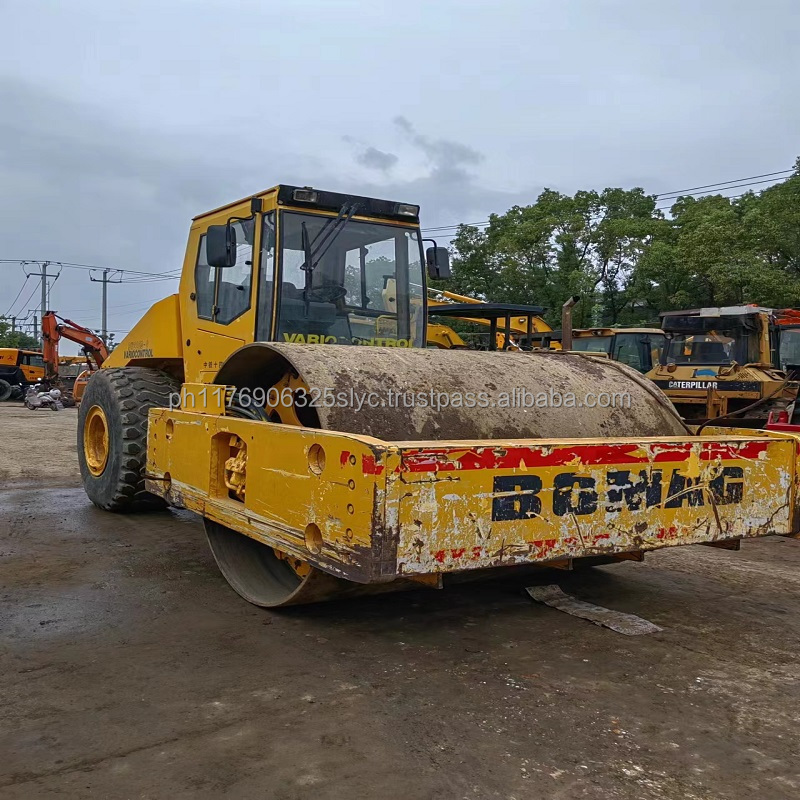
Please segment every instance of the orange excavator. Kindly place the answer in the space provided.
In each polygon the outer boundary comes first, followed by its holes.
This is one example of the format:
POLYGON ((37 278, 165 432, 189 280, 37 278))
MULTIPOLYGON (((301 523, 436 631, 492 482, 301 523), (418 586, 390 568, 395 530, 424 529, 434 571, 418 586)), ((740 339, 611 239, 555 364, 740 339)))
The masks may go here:
POLYGON ((44 380, 51 385, 62 388, 59 376, 59 341, 63 338, 79 344, 86 359, 86 367, 75 379, 71 392, 75 401, 79 403, 89 378, 93 372, 101 366, 108 357, 109 352, 103 339, 89 329, 70 320, 60 317, 52 311, 47 311, 42 318, 43 352, 45 371, 44 380))

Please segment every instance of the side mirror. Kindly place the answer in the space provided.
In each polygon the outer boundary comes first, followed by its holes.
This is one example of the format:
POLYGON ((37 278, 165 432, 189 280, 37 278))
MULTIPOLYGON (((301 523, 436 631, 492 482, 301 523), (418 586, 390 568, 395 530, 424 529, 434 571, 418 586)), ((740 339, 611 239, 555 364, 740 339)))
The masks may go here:
POLYGON ((210 226, 206 233, 206 260, 211 267, 220 268, 232 267, 236 264, 237 248, 236 230, 229 224, 210 226))
POLYGON ((437 280, 451 277, 452 273, 450 267, 449 253, 447 249, 443 247, 436 246, 427 248, 426 253, 426 261, 428 276, 432 279, 437 280))

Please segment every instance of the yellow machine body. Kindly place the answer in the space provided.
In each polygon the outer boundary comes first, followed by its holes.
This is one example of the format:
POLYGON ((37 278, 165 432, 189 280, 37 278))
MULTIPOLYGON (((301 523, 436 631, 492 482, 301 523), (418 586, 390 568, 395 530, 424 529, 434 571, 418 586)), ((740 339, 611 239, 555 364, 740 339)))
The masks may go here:
POLYGON ((359 583, 381 583, 405 577, 648 551, 671 545, 710 543, 792 531, 797 489, 797 442, 778 434, 626 440, 551 440, 387 442, 363 436, 278 425, 266 432, 263 424, 212 413, 152 411, 148 456, 148 490, 337 576, 359 583))
POLYGON ((42 352, 15 348, 0 348, 0 372, 7 371, 11 372, 16 368, 27 383, 34 384, 44 378, 44 365, 42 352))
POLYGON ((787 411, 798 395, 798 382, 789 379, 792 367, 800 366, 800 318, 780 319, 780 312, 755 306, 737 306, 670 312, 662 315, 664 327, 670 338, 661 360, 647 374, 670 399, 684 418, 697 423, 724 417, 725 424, 763 426, 771 412, 787 411))
MULTIPOLYGON (((445 348, 464 348, 475 347, 473 340, 476 330, 482 332, 477 335, 478 340, 485 340, 487 333, 485 329, 492 329, 493 321, 480 315, 480 310, 476 309, 475 314, 448 315, 448 319, 453 319, 462 323, 460 332, 443 323, 442 318, 437 316, 436 309, 451 307, 455 305, 485 305, 483 301, 467 296, 444 290, 429 288, 427 294, 427 306, 429 315, 434 319, 428 323, 427 345, 431 347, 445 348)), ((528 314, 522 316, 510 314, 508 318, 508 336, 505 330, 505 321, 495 321, 494 326, 496 330, 494 346, 482 345, 480 349, 515 350, 523 349, 518 343, 530 335, 551 333, 553 329, 541 316, 528 314)))
MULTIPOLYGON (((329 229, 323 222, 314 238, 305 231, 324 219, 348 232, 340 237, 358 251, 359 221, 384 226, 395 242, 418 246, 419 221, 386 213, 387 201, 353 201, 342 228, 343 213, 292 202, 291 197, 318 197, 315 189, 278 187, 194 219, 178 294, 156 303, 89 380, 79 417, 78 451, 87 492, 100 507, 121 511, 141 492, 202 514, 217 563, 233 587, 249 601, 269 606, 313 601, 352 592, 353 586, 402 587, 407 580, 438 587, 444 574, 525 564, 564 566, 585 557, 631 558, 660 547, 702 543, 729 546, 747 537, 797 532, 798 439, 788 434, 713 430, 696 437, 657 388, 625 365, 585 353, 544 351, 491 353, 456 349, 427 349, 425 275, 407 277, 407 287, 422 285, 422 291, 397 303, 390 278, 365 301, 363 290, 365 263, 379 276, 391 266, 361 249, 361 305, 321 282, 302 296, 288 295, 283 212, 302 212, 309 224, 291 240, 314 270, 314 244, 329 229), (237 285, 224 267, 209 272, 201 262, 205 238, 242 218, 257 220, 237 285), (281 314, 301 321, 304 305, 326 314, 324 331, 287 332, 281 314), (208 319, 199 311, 205 279, 214 283, 208 319), (312 411, 300 406, 297 397, 318 389, 322 400, 312 411), (136 396, 147 399, 150 414, 135 422, 136 396), (224 322, 220 310, 233 297, 240 312, 224 322), (103 481, 118 462, 123 465, 110 490, 103 481), (628 405, 590 403, 603 395, 628 401, 628 405), (347 303, 347 336, 341 333, 342 302, 347 303), (372 397, 365 408, 354 408, 353 396, 372 397), (141 466, 141 483, 129 474, 135 459, 141 466), (273 281, 262 280, 266 266, 278 268, 273 281), (280 312, 256 317, 269 303, 280 312), (393 310, 405 304, 407 318, 393 310)), ((422 248, 416 261, 407 258, 405 270, 421 270, 422 248)), ((345 276, 357 289, 358 277, 351 269, 345 276)))
POLYGON ((577 329, 572 332, 573 340, 572 349, 579 352, 589 352, 607 355, 611 359, 626 364, 641 373, 648 373, 658 362, 665 338, 662 330, 653 328, 635 328, 602 327, 600 328, 577 329))

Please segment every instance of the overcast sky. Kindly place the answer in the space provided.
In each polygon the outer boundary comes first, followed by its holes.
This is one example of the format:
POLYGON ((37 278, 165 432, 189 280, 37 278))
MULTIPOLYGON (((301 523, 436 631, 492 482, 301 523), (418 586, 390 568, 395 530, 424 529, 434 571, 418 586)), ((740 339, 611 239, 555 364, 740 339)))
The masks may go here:
MULTIPOLYGON (((788 168, 800 153, 798 10, 796 0, 491 0, 226 0, 145 0, 124 4, 98 0, 0 0, 4 33, 0 61, 0 259, 47 259, 156 272, 180 268, 191 216, 283 181, 422 204, 423 226, 479 221, 516 203, 532 202, 544 186, 567 192, 588 188, 641 186, 654 194, 788 168)), ((67 316, 99 328, 100 288, 80 270, 65 270, 52 289, 50 306, 67 316)), ((111 330, 126 331, 150 302, 176 289, 175 281, 110 286, 111 330)), ((9 310, 25 277, 19 265, 0 264, 0 312, 24 313, 38 303, 32 279, 9 310)))

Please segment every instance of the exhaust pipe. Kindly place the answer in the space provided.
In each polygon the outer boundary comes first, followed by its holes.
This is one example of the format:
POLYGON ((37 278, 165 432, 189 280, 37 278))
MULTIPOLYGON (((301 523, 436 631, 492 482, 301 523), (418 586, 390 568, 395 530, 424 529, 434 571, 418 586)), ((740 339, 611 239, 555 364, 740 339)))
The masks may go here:
POLYGON ((572 349, 572 308, 580 299, 580 295, 574 295, 565 302, 562 307, 562 351, 568 351, 572 349))

